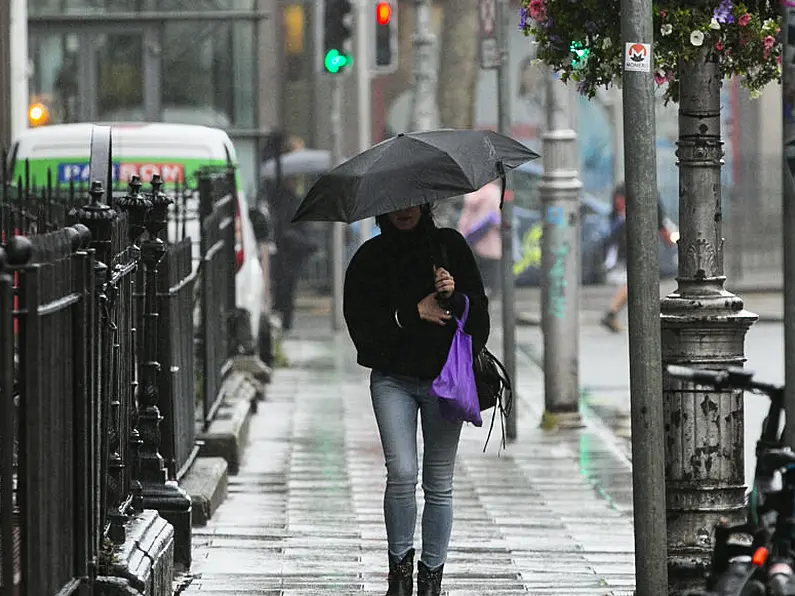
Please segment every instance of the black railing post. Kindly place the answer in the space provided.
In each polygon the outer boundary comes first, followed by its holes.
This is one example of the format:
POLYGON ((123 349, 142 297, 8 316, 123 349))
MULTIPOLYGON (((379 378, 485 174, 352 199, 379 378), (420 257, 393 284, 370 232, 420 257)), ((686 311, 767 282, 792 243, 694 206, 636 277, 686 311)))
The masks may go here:
MULTIPOLYGON (((161 400, 171 400, 171 395, 159 395, 159 375, 163 373, 158 359, 159 347, 158 323, 162 305, 158 295, 158 284, 159 266, 167 252, 167 246, 159 236, 167 224, 168 207, 173 202, 162 190, 162 182, 159 174, 152 177, 152 193, 146 198, 151 206, 145 224, 147 233, 146 238, 140 245, 145 274, 145 287, 143 317, 143 359, 140 365, 141 382, 138 393, 137 428, 141 438, 139 454, 139 476, 143 489, 143 507, 157 509, 161 516, 172 524, 175 534, 175 562, 188 568, 191 560, 191 499, 175 482, 168 482, 168 470, 160 453, 161 437, 160 425, 164 422, 161 411, 174 411, 171 407, 161 407, 161 400)), ((173 425, 175 420, 169 419, 166 424, 173 425)))
POLYGON ((95 349, 92 360, 96 373, 92 381, 100 419, 100 428, 96 439, 99 444, 100 476, 99 515, 97 521, 101 529, 106 520, 110 523, 108 537, 116 544, 123 543, 126 535, 124 524, 127 519, 114 505, 125 499, 124 490, 125 485, 124 478, 125 464, 122 456, 121 431, 118 423, 120 396, 114 394, 112 383, 113 356, 110 347, 114 342, 108 306, 114 301, 114 288, 107 286, 111 276, 110 268, 113 257, 113 228, 119 214, 107 204, 101 203, 106 191, 99 179, 91 183, 89 194, 91 199, 89 204, 72 210, 69 216, 89 228, 91 235, 91 248, 97 252, 94 266, 95 298, 100 312, 95 323, 95 331, 99 349, 95 349))

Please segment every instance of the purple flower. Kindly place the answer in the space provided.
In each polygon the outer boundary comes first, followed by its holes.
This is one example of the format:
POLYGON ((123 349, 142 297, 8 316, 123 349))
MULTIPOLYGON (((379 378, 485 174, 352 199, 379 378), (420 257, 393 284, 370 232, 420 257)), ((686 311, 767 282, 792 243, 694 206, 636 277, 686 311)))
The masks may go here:
POLYGON ((527 26, 527 21, 529 16, 527 8, 523 6, 519 10, 519 23, 518 28, 521 30, 525 30, 527 26))
POLYGON ((545 31, 549 31, 553 26, 553 19, 549 16, 546 21, 542 25, 542 26, 545 31))
POLYGON ((714 10, 713 15, 717 22, 722 24, 725 23, 734 23, 734 18, 732 14, 732 0, 721 0, 720 5, 714 10))

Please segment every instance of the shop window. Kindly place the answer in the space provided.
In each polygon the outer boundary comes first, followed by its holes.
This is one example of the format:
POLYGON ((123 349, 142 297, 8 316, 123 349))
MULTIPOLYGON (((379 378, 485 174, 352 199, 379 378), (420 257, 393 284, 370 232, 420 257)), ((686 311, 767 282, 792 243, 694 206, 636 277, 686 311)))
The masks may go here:
POLYGON ((254 24, 250 22, 208 21, 170 22, 164 25, 161 84, 162 88, 161 100, 164 118, 170 121, 193 122, 225 128, 251 128, 255 126, 255 100, 254 93, 256 82, 254 24))

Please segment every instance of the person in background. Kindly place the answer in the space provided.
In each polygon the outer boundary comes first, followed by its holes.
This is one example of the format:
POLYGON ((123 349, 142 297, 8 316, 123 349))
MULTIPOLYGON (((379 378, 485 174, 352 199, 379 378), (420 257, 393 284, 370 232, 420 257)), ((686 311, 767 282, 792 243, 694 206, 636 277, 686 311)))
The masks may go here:
POLYGON ((318 248, 308 232, 308 222, 291 223, 292 218, 300 202, 297 177, 289 176, 284 178, 273 190, 270 197, 271 212, 273 216, 274 239, 276 250, 272 260, 273 270, 273 309, 280 319, 281 330, 285 333, 292 329, 297 283, 303 268, 309 258, 318 248))
MULTIPOLYGON (((625 186, 622 181, 614 188, 612 200, 612 211, 610 221, 610 230, 606 243, 606 254, 605 265, 608 281, 618 285, 618 289, 614 295, 607 311, 601 319, 601 324, 609 330, 615 333, 621 332, 622 328, 617 318, 622 309, 626 306, 628 298, 627 271, 626 207, 625 186)), ((658 194, 658 223, 660 236, 668 246, 672 246, 676 239, 670 221, 664 214, 658 194)))
POLYGON ((500 211, 501 189, 499 183, 491 182, 477 191, 464 195, 463 208, 458 223, 457 228, 471 246, 483 280, 484 285, 490 298, 500 291, 501 284, 501 264, 502 248, 500 232, 500 211))

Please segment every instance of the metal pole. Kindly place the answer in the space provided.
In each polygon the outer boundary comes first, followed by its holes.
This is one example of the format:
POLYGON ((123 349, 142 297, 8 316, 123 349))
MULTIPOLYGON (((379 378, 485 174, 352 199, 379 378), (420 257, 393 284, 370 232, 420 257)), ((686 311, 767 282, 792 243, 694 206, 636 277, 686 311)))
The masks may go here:
MULTIPOLYGON (((370 60, 373 37, 371 25, 374 17, 373 6, 370 0, 359 0, 357 7, 358 12, 357 17, 356 39, 357 47, 354 65, 356 78, 357 98, 357 103, 359 111, 358 126, 358 141, 359 151, 363 152, 370 147, 372 138, 372 108, 370 60)), ((359 222, 359 232, 360 242, 364 243, 371 235, 373 222, 372 217, 359 222)))
MULTIPOLYGON (((503 363, 510 378, 516 388, 516 359, 515 326, 516 322, 513 265, 513 202, 507 199, 502 207, 501 220, 501 240, 502 250, 501 259, 502 317, 503 339, 503 363)), ((508 21, 510 13, 508 0, 497 0, 497 41, 500 54, 500 61, 497 70, 498 110, 498 124, 499 132, 510 136, 511 129, 510 96, 510 73, 509 66, 508 21)), ((506 439, 511 440, 516 439, 517 433, 516 414, 517 405, 516 400, 506 420, 506 439)))
POLYGON ((11 99, 11 69, 10 34, 11 22, 10 7, 8 3, 1 1, 0 6, 0 107, 0 148, 6 148, 10 146, 11 138, 11 111, 9 106, 11 99))
MULTIPOLYGON (((678 142, 680 214, 687 214, 680 221, 678 289, 661 301, 663 363, 719 367, 744 365, 744 336, 758 316, 743 309, 743 301, 725 289, 724 283, 720 169, 722 165, 722 144, 720 136, 720 98, 721 78, 717 61, 711 52, 712 43, 705 43, 701 52, 690 61, 680 63, 679 136, 678 142)), ((690 589, 703 587, 704 576, 710 560, 714 525, 723 517, 733 524, 744 521, 744 413, 742 391, 716 391, 663 376, 663 408, 665 452, 667 537, 669 594, 683 594, 690 589)))
POLYGON ((415 0, 415 30, 413 38, 414 54, 414 87, 411 122, 411 129, 415 131, 422 131, 434 129, 438 126, 439 116, 436 97, 437 74, 434 67, 436 38, 431 28, 431 13, 432 5, 431 0, 415 0))
MULTIPOLYGON (((336 332, 345 329, 343 309, 344 270, 345 224, 334 222, 332 230, 332 244, 331 248, 332 264, 332 327, 336 332)), ((332 76, 331 132, 332 140, 332 163, 336 166, 342 159, 342 81, 340 76, 332 76)))
POLYGON ((543 137, 543 153, 544 171, 540 187, 541 200, 544 206, 544 216, 542 244, 542 320, 544 352, 545 398, 544 428, 576 428, 582 426, 579 405, 578 359, 579 327, 580 243, 579 200, 582 184, 578 177, 577 135, 571 127, 570 96, 566 87, 555 75, 547 76, 547 127, 543 137))
MULTIPOLYGON (((795 62, 795 37, 790 37, 791 28, 795 26, 795 8, 782 3, 783 14, 784 54, 782 61, 783 125, 783 141, 784 145, 782 170, 783 212, 784 311, 785 369, 786 394, 785 398, 786 420, 795 421, 795 238, 791 232, 795 229, 795 182, 792 177, 795 172, 795 108, 795 62)), ((795 423, 785 425, 786 443, 795 448, 795 423)))
POLYGON ((28 73, 28 33, 27 0, 11 0, 10 9, 10 47, 11 103, 10 107, 11 123, 11 135, 14 139, 24 130, 28 128, 28 120, 27 115, 29 98, 28 73))
MULTIPOLYGON (((634 513, 636 596, 659 596, 667 593, 665 496, 662 390, 660 319, 659 306, 658 205, 656 171, 656 145, 654 84, 650 59, 648 71, 623 70, 623 125, 633 133, 623 137, 623 148, 627 206, 626 234, 627 242, 629 343, 634 513)), ((621 13, 622 45, 638 43, 652 44, 652 0, 622 0, 621 13)))

